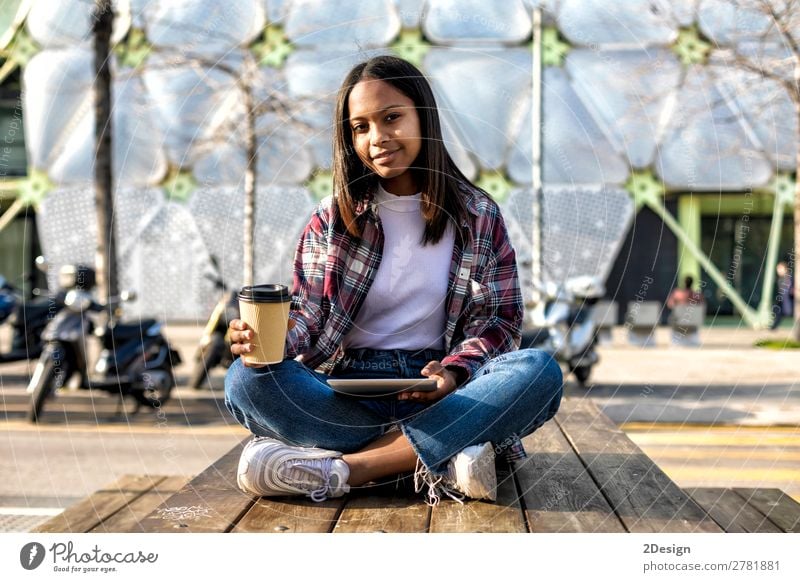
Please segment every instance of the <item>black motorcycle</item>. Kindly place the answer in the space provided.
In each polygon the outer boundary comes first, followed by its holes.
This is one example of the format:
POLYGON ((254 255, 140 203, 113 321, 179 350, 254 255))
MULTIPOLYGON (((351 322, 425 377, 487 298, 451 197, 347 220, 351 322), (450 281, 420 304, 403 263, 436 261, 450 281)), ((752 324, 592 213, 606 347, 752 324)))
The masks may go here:
POLYGON ((211 263, 215 270, 213 274, 207 274, 206 277, 212 281, 219 292, 220 297, 205 327, 198 347, 195 354, 195 365, 189 380, 189 385, 198 390, 207 384, 209 372, 218 365, 228 368, 233 361, 228 334, 228 325, 230 321, 240 317, 238 302, 238 295, 236 291, 228 291, 216 258, 212 256, 211 263))
POLYGON ((38 296, 39 290, 34 290, 35 297, 30 299, 24 297, 23 292, 15 287, 2 276, 0 276, 0 324, 7 324, 11 326, 11 345, 8 351, 0 352, 0 363, 5 363, 37 358, 41 355, 43 345, 41 338, 41 334, 49 322, 63 307, 64 292, 60 292, 50 297, 38 296))
MULTIPOLYGON (((143 405, 152 409, 159 409, 169 398, 175 383, 173 368, 182 362, 179 355, 169 344, 161 332, 161 323, 152 318, 129 324, 112 322, 97 326, 94 321, 95 315, 105 312, 109 307, 94 300, 89 291, 94 287, 95 273, 91 268, 82 266, 67 266, 66 270, 75 279, 64 287, 68 289, 64 299, 64 308, 47 326, 42 335, 44 347, 27 390, 31 397, 31 407, 27 418, 33 422, 39 421, 46 399, 57 390, 65 386, 74 373, 80 374, 80 389, 99 389, 120 397, 132 396, 137 403, 136 412, 143 405), (99 339, 102 349, 93 372, 89 372, 85 343, 93 335, 99 339)), ((134 300, 134 294, 125 292, 111 300, 111 307, 116 310, 122 302, 134 300)))

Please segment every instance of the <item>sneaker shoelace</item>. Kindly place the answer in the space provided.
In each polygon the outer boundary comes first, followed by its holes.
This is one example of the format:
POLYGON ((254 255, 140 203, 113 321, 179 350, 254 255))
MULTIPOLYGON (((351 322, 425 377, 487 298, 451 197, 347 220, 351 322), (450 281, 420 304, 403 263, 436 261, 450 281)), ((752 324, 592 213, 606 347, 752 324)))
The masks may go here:
POLYGON ((446 476, 434 475, 418 458, 414 475, 414 488, 416 493, 421 492, 424 487, 428 487, 426 494, 426 504, 432 507, 438 505, 441 500, 440 492, 463 505, 464 496, 447 485, 446 476))
POLYGON ((322 479, 322 485, 315 489, 310 490, 309 494, 312 500, 316 502, 324 501, 327 497, 331 490, 331 486, 330 481, 333 461, 334 459, 330 457, 318 459, 305 459, 293 461, 288 461, 281 467, 280 476, 281 479, 297 487, 308 490, 309 486, 313 486, 315 480, 322 479), (308 478, 309 473, 313 476, 313 480, 308 478))

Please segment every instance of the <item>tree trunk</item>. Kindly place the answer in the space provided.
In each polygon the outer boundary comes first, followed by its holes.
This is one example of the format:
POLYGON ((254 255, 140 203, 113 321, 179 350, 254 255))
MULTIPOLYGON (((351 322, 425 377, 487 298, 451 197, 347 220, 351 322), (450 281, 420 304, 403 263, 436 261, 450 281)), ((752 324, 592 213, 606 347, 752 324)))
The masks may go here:
POLYGON ((245 113, 245 133, 246 155, 247 162, 244 183, 244 207, 243 282, 245 286, 253 285, 254 275, 254 239, 257 171, 257 150, 255 124, 256 123, 252 92, 255 76, 255 67, 250 58, 246 58, 244 64, 244 81, 243 86, 245 113))
MULTIPOLYGON (((96 148, 95 157, 95 199, 98 228, 95 267, 96 265, 98 290, 101 298, 108 306, 109 298, 118 294, 117 283, 116 244, 113 220, 114 215, 111 141, 111 77, 109 65, 109 51, 113 20, 111 0, 96 0, 93 17, 95 81, 94 87, 95 129, 96 148)), ((113 311, 109 305, 108 317, 113 320, 113 311)))
MULTIPOLYGON (((797 171, 795 188, 794 211, 794 244, 792 254, 788 263, 788 267, 794 284, 794 300, 793 311, 794 323, 792 333, 793 340, 800 341, 800 279, 797 272, 798 257, 800 254, 800 114, 798 114, 798 138, 797 145, 798 149, 796 165, 797 171)), ((790 300, 787 296, 786 301, 790 300)))
POLYGON ((793 312, 794 322, 792 336, 794 340, 800 341, 800 278, 797 274, 798 257, 800 253, 800 54, 794 53, 794 101, 797 125, 796 132, 796 165, 794 211, 794 238, 792 254, 788 263, 788 268, 794 283, 794 299, 793 312))
POLYGON ((531 99, 532 141, 532 219, 533 224, 531 253, 532 267, 532 281, 533 289, 528 293, 524 293, 524 297, 532 302, 532 307, 543 300, 543 251, 542 247, 543 225, 542 145, 542 120, 543 116, 542 103, 542 62, 541 58, 542 12, 541 8, 535 8, 532 13, 533 29, 532 74, 531 99))

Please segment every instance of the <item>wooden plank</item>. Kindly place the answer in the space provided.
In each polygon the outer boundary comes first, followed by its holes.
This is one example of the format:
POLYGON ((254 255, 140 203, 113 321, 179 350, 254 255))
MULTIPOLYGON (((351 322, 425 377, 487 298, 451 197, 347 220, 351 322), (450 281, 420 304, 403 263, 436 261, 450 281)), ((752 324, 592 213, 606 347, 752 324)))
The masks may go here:
POLYGON ((176 533, 209 532, 223 533, 231 530, 237 522, 254 503, 254 498, 238 489, 236 482, 236 471, 243 446, 252 437, 247 437, 152 512, 140 522, 141 530, 148 533, 167 532, 176 533))
POLYGON ((407 472, 380 483, 373 483, 351 490, 333 531, 335 533, 424 533, 428 531, 430 520, 430 508, 424 501, 423 494, 415 492, 413 472, 407 472))
POLYGON ((431 512, 430 529, 431 533, 453 532, 490 533, 527 533, 525 521, 519 501, 513 474, 507 470, 497 470, 498 490, 497 501, 493 503, 474 500, 465 500, 463 504, 445 497, 431 512))
POLYGON ((695 532, 722 532, 721 528, 646 455, 591 402, 587 399, 581 399, 571 404, 564 414, 556 415, 556 421, 618 516, 628 531, 641 533, 652 532, 670 533, 695 532))
MULTIPOLYGON (((594 532, 623 533, 625 529, 555 422, 548 422, 522 441, 529 458, 516 463, 516 475, 521 493, 530 532, 594 532)), ((559 414, 564 414, 571 404, 565 401, 559 414)))
POLYGON ((318 504, 306 498, 290 497, 266 499, 259 499, 234 528, 233 533, 248 532, 304 533, 369 531, 426 531, 428 521, 426 505, 421 505, 426 514, 421 530, 411 507, 413 500, 409 499, 409 493, 413 493, 413 488, 408 487, 409 479, 396 478, 379 485, 372 484, 355 490, 343 498, 330 499, 318 504))
POLYGON ((685 490, 709 515, 715 521, 728 533, 777 533, 782 531, 760 512, 747 503, 745 499, 730 489, 720 488, 694 488, 685 490))
POLYGON ((105 520, 140 497, 164 480, 165 476, 135 475, 125 475, 114 483, 97 491, 36 528, 34 532, 43 533, 74 532, 88 532, 105 520))
POLYGON ((344 498, 330 499, 320 503, 316 503, 307 498, 259 498, 246 514, 240 519, 231 533, 326 533, 332 530, 344 502, 344 498))
POLYGON ((187 476, 170 476, 165 478, 151 489, 130 503, 126 505, 92 529, 91 532, 115 533, 120 532, 137 532, 142 531, 139 522, 172 495, 180 490, 191 478, 187 476))
POLYGON ((779 489, 763 488, 734 488, 735 492, 762 513, 782 531, 793 533, 800 533, 800 505, 779 489))
POLYGON ((416 497, 384 495, 362 495, 349 498, 334 528, 334 533, 423 533, 427 532, 430 520, 430 507, 426 504, 421 496, 416 497))

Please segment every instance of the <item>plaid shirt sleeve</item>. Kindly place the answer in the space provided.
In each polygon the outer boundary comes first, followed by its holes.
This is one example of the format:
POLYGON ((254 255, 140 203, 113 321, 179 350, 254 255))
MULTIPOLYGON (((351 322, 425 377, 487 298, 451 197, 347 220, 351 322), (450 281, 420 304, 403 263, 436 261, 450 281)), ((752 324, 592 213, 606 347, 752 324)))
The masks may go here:
POLYGON ((495 356, 518 349, 521 339, 521 331, 524 309, 517 271, 516 258, 504 221, 496 205, 492 204, 475 222, 474 232, 475 266, 470 279, 467 299, 459 321, 460 334, 455 336, 448 355, 443 359, 442 364, 457 366, 466 370, 469 378, 482 366, 495 356))
POLYGON ((309 350, 315 343, 320 334, 329 310, 329 306, 324 293, 325 274, 327 255, 327 227, 328 221, 326 207, 321 204, 304 229, 296 248, 293 272, 292 302, 289 316, 296 326, 288 332, 286 343, 287 357, 293 358, 309 350))

